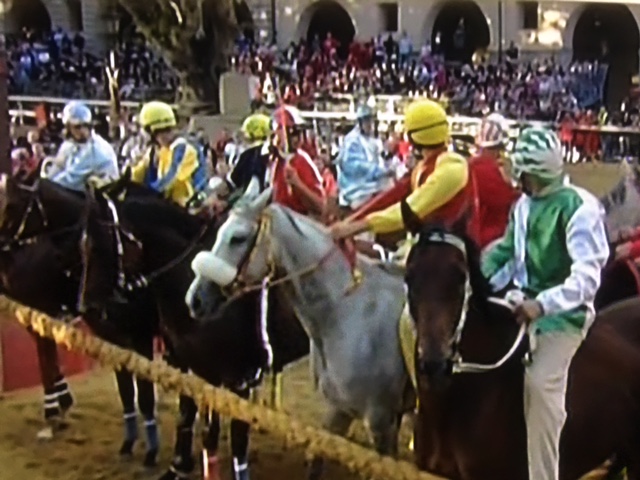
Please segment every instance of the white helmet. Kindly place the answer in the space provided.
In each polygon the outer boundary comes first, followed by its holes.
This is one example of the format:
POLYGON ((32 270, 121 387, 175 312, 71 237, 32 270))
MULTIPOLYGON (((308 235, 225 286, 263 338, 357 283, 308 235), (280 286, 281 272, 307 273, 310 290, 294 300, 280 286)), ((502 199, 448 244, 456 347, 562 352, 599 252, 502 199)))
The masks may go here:
POLYGON ((512 174, 515 179, 519 179, 522 173, 527 173, 540 178, 549 179, 554 179, 560 177, 564 172, 564 165, 561 147, 561 143, 556 133, 552 130, 540 127, 532 127, 524 129, 517 140, 512 158, 513 165, 512 174))
POLYGON ((499 147, 505 145, 508 140, 508 135, 506 121, 502 115, 498 113, 492 113, 484 118, 481 123, 478 133, 475 140, 476 145, 481 148, 486 148, 499 147))
POLYGON ((84 103, 77 101, 70 101, 64 108, 62 114, 62 121, 64 125, 90 125, 92 122, 92 115, 90 110, 84 103))

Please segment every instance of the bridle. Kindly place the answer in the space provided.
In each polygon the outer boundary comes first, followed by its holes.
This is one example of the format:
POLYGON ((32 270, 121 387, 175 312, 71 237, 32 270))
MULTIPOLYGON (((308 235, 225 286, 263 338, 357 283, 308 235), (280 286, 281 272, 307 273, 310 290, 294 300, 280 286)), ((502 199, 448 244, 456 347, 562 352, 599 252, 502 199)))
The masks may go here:
POLYGON ((199 246, 203 238, 214 225, 208 223, 204 225, 199 234, 180 254, 161 267, 147 274, 136 274, 129 282, 124 262, 125 250, 125 241, 130 241, 137 249, 144 250, 143 242, 136 237, 134 233, 123 225, 115 202, 110 196, 106 195, 104 197, 106 203, 111 217, 109 221, 101 221, 100 224, 110 229, 115 240, 117 259, 117 287, 122 290, 130 293, 136 289, 145 288, 152 284, 157 279, 175 268, 187 259, 199 246))
POLYGON ((71 226, 63 227, 50 231, 35 234, 23 237, 25 231, 28 223, 33 213, 40 215, 42 222, 42 227, 46 229, 50 223, 40 195, 40 181, 39 179, 31 186, 17 183, 15 187, 30 194, 28 202, 17 228, 14 234, 9 239, 0 239, 0 251, 7 252, 29 245, 33 245, 43 238, 53 237, 74 231, 78 231, 81 227, 79 222, 71 226))
POLYGON ((265 292, 273 287, 289 283, 311 274, 323 266, 326 261, 340 250, 335 246, 331 248, 317 261, 308 266, 294 272, 289 273, 283 276, 277 276, 278 270, 273 247, 271 229, 272 220, 271 214, 265 211, 261 215, 258 221, 258 231, 251 245, 247 250, 237 267, 237 275, 228 286, 222 288, 223 293, 227 298, 220 308, 221 310, 234 301, 252 292, 260 291, 265 292), (247 271, 258 251, 258 247, 265 245, 267 272, 263 280, 257 282, 248 280, 247 271))
MULTIPOLYGON (((492 364, 482 364, 463 361, 460 346, 465 327, 468 317, 469 305, 473 292, 470 281, 470 276, 468 270, 464 273, 466 274, 461 313, 456 325, 450 344, 452 351, 451 361, 453 374, 466 373, 485 373, 500 368, 516 354, 527 332, 527 326, 523 324, 520 328, 513 344, 504 356, 492 364)), ((453 234, 445 232, 438 231, 431 233, 427 239, 427 242, 433 244, 446 244, 454 247, 461 252, 465 260, 468 259, 466 246, 464 241, 459 237, 453 234)), ((513 311, 514 305, 500 298, 490 297, 489 301, 513 311)))

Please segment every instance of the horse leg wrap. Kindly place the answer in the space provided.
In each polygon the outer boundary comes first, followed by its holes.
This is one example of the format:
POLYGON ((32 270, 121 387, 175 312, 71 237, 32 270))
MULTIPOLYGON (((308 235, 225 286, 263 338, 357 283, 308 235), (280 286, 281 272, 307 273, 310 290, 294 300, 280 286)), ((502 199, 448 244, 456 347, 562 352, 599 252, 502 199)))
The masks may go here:
POLYGON ((64 377, 60 376, 56 381, 54 385, 54 391, 57 396, 57 400, 62 414, 66 413, 74 404, 74 400, 69 389, 66 379, 64 377))
POLYGON ((250 480, 249 473, 249 466, 247 460, 240 460, 234 456, 233 460, 234 480, 250 480))
POLYGON ((138 433, 137 416, 135 412, 124 413, 124 440, 120 450, 120 455, 129 456, 133 455, 133 447, 138 437, 138 433))
POLYGON ((44 418, 48 421, 54 418, 59 418, 60 414, 60 407, 58 399, 58 394, 53 390, 45 389, 44 400, 44 418))
POLYGON ((159 440, 158 429, 156 421, 154 418, 145 421, 145 430, 147 442, 147 451, 144 462, 144 467, 156 467, 156 460, 159 448, 159 440))
POLYGON ((281 411, 283 407, 282 391, 283 381, 282 374, 273 372, 271 375, 271 408, 276 410, 281 411))
POLYGON ((220 480, 222 479, 220 470, 219 459, 216 453, 209 454, 208 450, 203 449, 202 454, 202 460, 203 480, 220 480))

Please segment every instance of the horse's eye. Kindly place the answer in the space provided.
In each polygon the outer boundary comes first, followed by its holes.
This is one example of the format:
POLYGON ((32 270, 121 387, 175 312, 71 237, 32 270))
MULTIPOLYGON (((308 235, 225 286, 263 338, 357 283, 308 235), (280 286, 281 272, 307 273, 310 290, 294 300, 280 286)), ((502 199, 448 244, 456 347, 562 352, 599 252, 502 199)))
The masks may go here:
POLYGON ((230 245, 235 246, 240 245, 246 242, 247 241, 247 237, 243 236, 232 236, 230 240, 230 245))

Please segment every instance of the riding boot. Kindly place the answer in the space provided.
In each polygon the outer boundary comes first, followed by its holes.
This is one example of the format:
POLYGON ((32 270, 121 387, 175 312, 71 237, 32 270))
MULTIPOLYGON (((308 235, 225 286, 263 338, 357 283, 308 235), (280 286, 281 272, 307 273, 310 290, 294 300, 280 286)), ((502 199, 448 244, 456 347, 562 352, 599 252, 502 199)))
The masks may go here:
POLYGON ((146 467, 155 467, 157 464, 157 456, 159 448, 159 437, 157 424, 155 418, 145 420, 145 430, 147 441, 147 451, 145 456, 144 465, 146 467))
POLYGON ((124 438, 123 443, 120 450, 120 455, 125 456, 131 456, 133 453, 133 449, 134 445, 138 438, 138 431, 137 416, 135 412, 124 413, 124 438))

